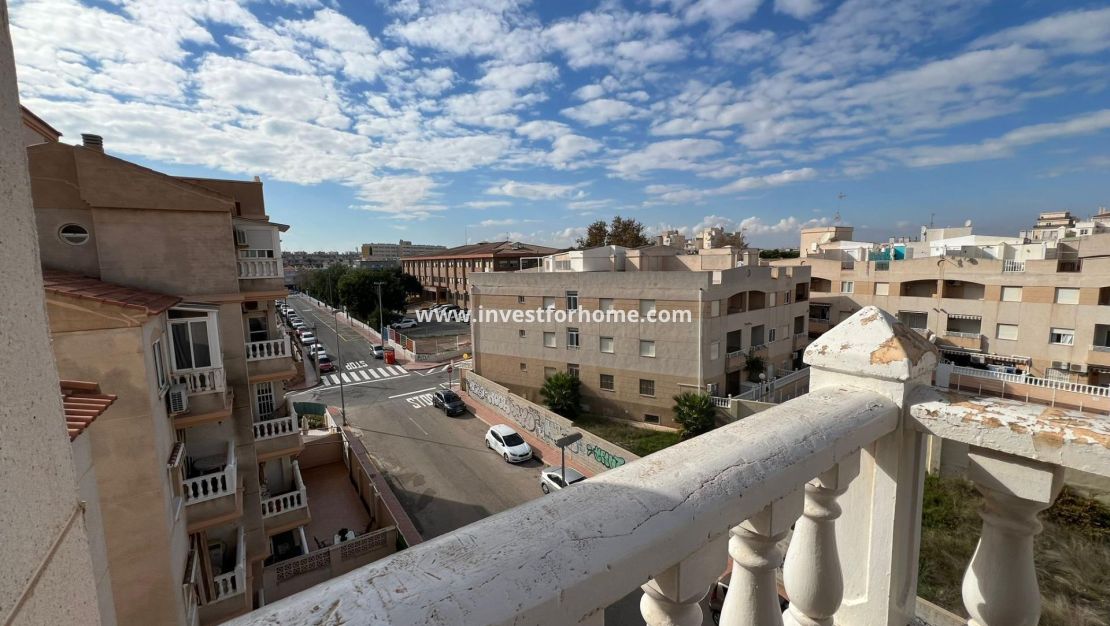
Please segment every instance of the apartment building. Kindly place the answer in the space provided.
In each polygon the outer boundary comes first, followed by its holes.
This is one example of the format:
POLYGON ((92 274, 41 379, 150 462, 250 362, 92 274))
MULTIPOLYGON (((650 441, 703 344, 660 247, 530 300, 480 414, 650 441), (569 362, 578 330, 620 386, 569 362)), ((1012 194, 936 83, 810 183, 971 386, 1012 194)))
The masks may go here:
POLYGON ((758 264, 758 250, 723 248, 685 254, 675 248, 660 246, 638 249, 605 247, 547 255, 538 267, 525 271, 476 273, 469 276, 473 317, 480 309, 508 311, 509 320, 484 316, 472 322, 475 371, 531 400, 541 402, 539 391, 547 377, 558 371, 567 371, 580 378, 585 411, 611 417, 672 425, 673 396, 681 392, 704 389, 720 395, 739 393, 752 384, 746 370, 749 355, 761 357, 768 377, 800 366, 800 349, 807 340, 809 267, 776 268, 758 264), (590 312, 591 319, 546 320, 530 323, 511 320, 515 311, 590 312), (633 312, 642 318, 653 316, 658 322, 632 323, 615 316, 600 319, 607 312, 633 312), (687 321, 664 322, 664 316, 676 320, 688 314, 687 321))
POLYGON ((446 302, 465 307, 470 307, 470 297, 468 279, 472 274, 484 272, 505 272, 536 267, 541 257, 557 252, 555 248, 517 242, 482 242, 448 249, 440 252, 401 259, 402 271, 416 277, 420 282, 427 297, 438 303, 446 302))
POLYGON ((401 240, 397 243, 366 243, 361 245, 361 260, 399 260, 406 257, 437 253, 448 249, 443 245, 421 244, 414 244, 410 241, 401 240))
POLYGON ((959 229, 923 229, 921 237, 878 243, 852 241, 852 227, 802 231, 803 258, 776 262, 775 266, 810 266, 812 274, 809 332, 816 337, 864 306, 875 305, 887 311, 934 342, 944 356, 958 364, 1099 386, 1110 384, 1110 234, 1095 229, 1105 211, 1100 211, 1082 236, 1073 228, 1063 237, 1044 235, 1064 220, 1074 225, 1083 222, 1053 214, 1042 214, 1038 220, 1039 238, 1029 237, 1029 230, 1016 237, 972 235, 970 226, 959 229))
POLYGON ((264 562, 311 519, 295 459, 304 445, 294 419, 285 413, 284 382, 297 375, 289 339, 276 320, 274 301, 285 296, 279 234, 287 228, 266 217, 261 182, 172 177, 105 154, 100 138, 88 135, 81 147, 48 141, 26 147, 54 356, 62 379, 97 384, 101 392, 116 398, 84 432, 102 520, 103 555, 115 616, 121 624, 209 624, 246 612, 256 606, 264 562))

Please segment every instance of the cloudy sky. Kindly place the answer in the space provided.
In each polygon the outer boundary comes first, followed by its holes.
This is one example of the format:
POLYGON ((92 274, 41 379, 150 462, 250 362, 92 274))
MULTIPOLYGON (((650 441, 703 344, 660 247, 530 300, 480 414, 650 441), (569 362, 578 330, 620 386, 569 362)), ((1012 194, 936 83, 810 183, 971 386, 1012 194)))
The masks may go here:
POLYGON ((451 245, 503 237, 566 245, 591 221, 623 213, 657 230, 718 224, 745 228, 757 246, 795 244, 801 224, 830 222, 837 211, 869 237, 912 232, 920 223, 957 224, 971 217, 983 232, 1014 234, 1039 211, 1066 208, 1085 215, 1110 202, 1110 12, 1101 2, 938 0, 637 0, 595 2, 490 0, 253 0, 9 0, 23 102, 76 142, 83 131, 103 134, 107 151, 174 174, 264 178, 270 216, 293 227, 285 237, 285 249, 352 249, 361 242, 406 240, 451 245))

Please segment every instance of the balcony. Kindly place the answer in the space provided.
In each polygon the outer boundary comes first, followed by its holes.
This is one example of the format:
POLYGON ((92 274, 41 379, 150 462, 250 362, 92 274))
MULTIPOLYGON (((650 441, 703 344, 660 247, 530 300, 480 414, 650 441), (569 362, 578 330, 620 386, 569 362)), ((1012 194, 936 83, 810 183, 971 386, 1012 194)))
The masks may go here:
POLYGON ((1003 259, 1002 272, 1004 273, 1008 273, 1025 272, 1025 263, 1026 262, 1012 259, 1003 259))
POLYGON ((207 367, 184 370, 173 370, 171 377, 172 384, 184 384, 189 395, 199 395, 224 392, 226 388, 224 367, 207 367))
POLYGON ((200 622, 206 624, 218 623, 222 621, 248 612, 252 605, 247 569, 245 534, 243 527, 238 527, 229 531, 228 541, 213 540, 210 535, 209 552, 213 551, 213 545, 221 546, 218 552, 219 558, 211 558, 212 575, 204 590, 204 601, 200 608, 200 622), (234 544, 229 551, 224 547, 229 541, 234 544))
POLYGON ((278 457, 296 454, 303 450, 304 444, 297 420, 296 415, 289 415, 255 422, 253 426, 254 432, 255 450, 259 461, 264 461, 278 457))
POLYGON ((648 624, 701 624, 700 602, 732 557, 732 576, 719 623, 728 625, 780 623, 776 569, 782 567, 790 623, 834 623, 847 626, 890 626, 911 623, 915 613, 926 435, 970 445, 968 477, 985 497, 980 543, 966 568, 962 594, 969 617, 977 624, 1036 624, 1041 605, 1033 560, 1033 538, 1041 530, 1036 515, 1051 505, 1060 491, 1066 467, 1110 477, 1110 426, 1104 418, 992 398, 974 398, 929 386, 937 360, 936 348, 875 307, 865 307, 806 350, 811 370, 810 393, 599 475, 579 485, 501 513, 363 567, 358 575, 329 580, 299 595, 233 621, 232 625, 303 623, 324 606, 334 623, 601 624, 602 610, 637 588, 644 590, 640 606, 648 624), (793 530, 785 556, 778 546, 793 530))
POLYGON ((280 259, 272 258, 258 258, 254 259, 242 258, 237 259, 238 269, 238 278, 242 280, 255 279, 264 279, 283 278, 282 263, 280 259))
POLYGON ((287 358, 291 357, 290 339, 288 335, 283 335, 281 338, 249 342, 245 344, 247 361, 257 361, 270 359, 287 358))
POLYGON ((302 478, 298 461, 292 461, 292 483, 289 490, 274 496, 262 497, 261 506, 263 520, 267 534, 272 535, 306 525, 310 522, 307 491, 302 478))
POLYGON ((1106 367, 1110 367, 1110 346, 1096 345, 1091 345, 1087 357, 1087 364, 1106 367))
POLYGON ((241 493, 239 489, 234 442, 226 442, 226 453, 220 454, 188 458, 188 473, 182 484, 188 518, 188 531, 192 533, 231 520, 237 519, 242 513, 241 493))
POLYGON ((946 330, 940 339, 940 344, 974 351, 982 351, 983 336, 981 333, 946 330))

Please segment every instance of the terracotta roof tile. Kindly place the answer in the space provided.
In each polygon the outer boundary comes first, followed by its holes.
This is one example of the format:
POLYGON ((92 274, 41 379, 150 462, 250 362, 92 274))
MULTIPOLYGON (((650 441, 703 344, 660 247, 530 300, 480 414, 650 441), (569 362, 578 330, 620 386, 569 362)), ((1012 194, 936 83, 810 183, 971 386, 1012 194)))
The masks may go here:
POLYGON ((180 297, 109 283, 79 274, 43 268, 44 287, 47 292, 76 298, 82 298, 143 311, 149 315, 157 315, 181 301, 180 297))
POLYGON ((510 256, 543 256, 556 253, 559 249, 533 244, 503 241, 501 242, 483 242, 475 244, 470 244, 425 254, 403 257, 401 261, 410 260, 435 260, 465 257, 510 256))
POLYGON ((67 428, 71 442, 78 436, 117 399, 116 395, 100 393, 99 385, 94 382, 67 380, 61 380, 60 385, 67 428))

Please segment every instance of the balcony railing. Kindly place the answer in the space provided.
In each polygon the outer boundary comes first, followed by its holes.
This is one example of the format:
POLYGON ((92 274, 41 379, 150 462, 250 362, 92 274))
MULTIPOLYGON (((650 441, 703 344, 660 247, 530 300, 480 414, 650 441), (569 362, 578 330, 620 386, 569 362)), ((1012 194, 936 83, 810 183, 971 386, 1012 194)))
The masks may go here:
POLYGON ((307 507, 307 492, 300 473, 298 461, 294 460, 292 464, 292 470, 294 485, 294 490, 261 500, 262 514, 263 518, 273 517, 292 510, 307 507))
POLYGON ((185 600, 185 626, 196 626, 198 622, 198 610, 200 603, 199 555, 195 549, 191 549, 187 556, 185 574, 183 582, 183 593, 185 600))
POLYGON ((1031 386, 1103 397, 1110 397, 1110 387, 1100 386, 1034 377, 1023 374, 1012 374, 962 366, 953 366, 952 373, 958 375, 999 380, 1011 383, 1022 384, 1031 386))
POLYGON ((949 337, 954 337, 972 339, 977 339, 977 340, 982 338, 982 332, 969 332, 946 330, 944 334, 949 337))
POLYGON ((297 433, 298 429, 295 417, 291 415, 253 423, 255 441, 260 441, 289 435, 297 433))
POLYGON ((229 622, 236 625, 302 623, 324 606, 332 623, 601 625, 604 609, 638 587, 643 590, 640 608, 648 625, 702 623, 700 602, 732 557, 732 572, 719 623, 729 626, 781 623, 776 574, 781 565, 789 603, 787 623, 889 626, 908 624, 915 614, 926 434, 970 445, 968 476, 985 498, 981 539, 963 578, 963 602, 973 624, 1037 624, 1041 606, 1033 559, 1033 538, 1041 528, 1035 517, 1057 497, 1066 466, 1110 477, 1110 427, 1104 419, 986 397, 967 402, 929 387, 937 359, 935 347, 876 307, 865 307, 807 349, 812 392, 599 475, 579 485, 493 516, 370 564, 355 575, 332 579, 303 593, 229 622), (794 527, 785 557, 777 546, 794 527))
POLYGON ((247 259, 242 258, 237 259, 238 267, 238 279, 254 279, 277 278, 283 277, 282 268, 282 264, 280 259, 247 259))
POLYGON ((1025 272, 1025 262, 1011 259, 1003 260, 1002 272, 1025 272))
POLYGON ((217 575, 213 579, 214 593, 215 602, 243 593, 246 588, 246 550, 244 529, 239 527, 236 546, 236 565, 231 571, 217 575))
POLYGON ((225 496, 234 494, 237 488, 236 459, 234 442, 227 442, 227 449, 226 464, 222 470, 185 479, 183 483, 186 504, 190 505, 225 496))
POLYGON ((287 335, 280 338, 245 343, 247 361, 255 361, 267 359, 282 358, 288 358, 291 354, 289 337, 287 335))
POLYGON ((171 375, 172 382, 176 384, 185 384, 189 394, 194 395, 223 392, 226 388, 225 383, 225 373, 223 367, 210 367, 187 370, 174 370, 171 375))
POLYGON ((1095 345, 1091 345, 1090 348, 1091 351, 1100 352, 1110 352, 1110 346, 1095 345))

